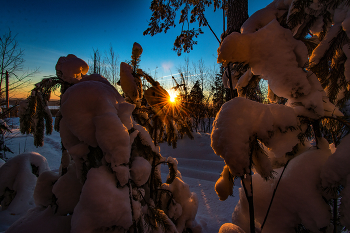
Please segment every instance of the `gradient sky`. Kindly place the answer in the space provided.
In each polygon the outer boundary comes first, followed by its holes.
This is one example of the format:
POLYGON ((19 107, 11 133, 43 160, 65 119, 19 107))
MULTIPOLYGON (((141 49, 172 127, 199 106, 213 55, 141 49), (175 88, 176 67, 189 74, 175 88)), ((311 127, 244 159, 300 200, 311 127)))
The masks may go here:
MULTIPOLYGON (((37 83, 45 75, 55 75, 55 66, 59 57, 69 54, 74 54, 87 62, 91 59, 93 49, 97 49, 102 53, 108 50, 111 44, 119 58, 119 62, 130 60, 133 42, 138 42, 143 48, 143 53, 141 59, 140 68, 154 75, 155 69, 157 72, 156 79, 160 81, 168 79, 170 74, 177 74, 177 67, 183 63, 186 55, 193 63, 202 58, 207 66, 215 66, 217 50, 219 45, 216 39, 207 27, 203 28, 204 33, 198 39, 198 44, 194 46, 194 50, 179 57, 172 49, 174 40, 181 30, 181 25, 170 29, 166 34, 162 33, 154 36, 143 36, 143 31, 147 28, 151 13, 149 7, 152 0, 101 0, 97 1, 87 0, 62 0, 58 1, 50 0, 10 0, 2 2, 2 11, 0 21, 0 36, 10 29, 13 34, 17 34, 19 45, 24 51, 26 61, 24 65, 25 70, 39 68, 40 72, 32 81, 37 83)), ((222 32, 222 10, 215 13, 209 10, 205 12, 209 23, 219 37, 222 32)), ((273 0, 248 0, 249 15, 269 4, 273 0)))

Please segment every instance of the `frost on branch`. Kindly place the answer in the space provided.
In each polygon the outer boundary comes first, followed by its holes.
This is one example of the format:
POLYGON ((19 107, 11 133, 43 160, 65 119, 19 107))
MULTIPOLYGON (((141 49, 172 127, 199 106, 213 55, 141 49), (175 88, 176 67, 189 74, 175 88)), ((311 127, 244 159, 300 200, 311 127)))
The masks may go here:
MULTIPOLYGON (((288 152, 292 151, 293 147, 299 143, 298 134, 302 132, 299 128, 299 122, 292 108, 286 106, 273 104, 267 105, 262 104, 239 97, 231 100, 223 105, 213 124, 213 130, 211 136, 211 145, 215 153, 223 158, 230 169, 233 176, 242 176, 249 173, 250 159, 250 146, 253 140, 258 139, 263 143, 273 152, 275 157, 282 157, 288 152), (230 135, 238 135, 233 137, 230 135)), ((263 153, 255 152, 253 158, 257 162, 254 165, 261 176, 265 178, 271 177, 272 167, 268 157, 263 153)))

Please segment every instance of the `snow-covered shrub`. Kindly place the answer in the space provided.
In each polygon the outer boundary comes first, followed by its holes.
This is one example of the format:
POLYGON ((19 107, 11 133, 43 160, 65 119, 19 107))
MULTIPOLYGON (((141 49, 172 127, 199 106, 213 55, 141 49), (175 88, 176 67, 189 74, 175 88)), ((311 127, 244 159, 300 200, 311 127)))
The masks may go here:
POLYGON ((322 186, 331 190, 332 188, 335 189, 340 185, 345 187, 341 192, 340 215, 340 220, 343 225, 350 229, 350 193, 349 191, 350 187, 350 169, 349 171, 350 163, 350 135, 346 135, 341 142, 337 148, 334 154, 330 156, 322 169, 321 176, 322 182, 322 186))
MULTIPOLYGON (((313 148, 303 153, 290 161, 281 179, 268 216, 262 232, 295 232, 295 227, 300 223, 313 232, 318 232, 319 229, 327 227, 330 222, 330 207, 322 198, 321 180, 319 175, 322 167, 330 154, 330 149, 317 149, 313 148)), ((254 205, 256 226, 261 226, 264 220, 274 189, 284 168, 275 169, 276 173, 275 178, 266 181, 258 174, 253 174, 254 205)), ((240 189, 240 200, 236 207, 231 220, 247 232, 249 232, 249 215, 248 204, 243 189, 240 189)))
POLYGON ((43 156, 34 152, 17 155, 9 160, 0 167, 0 208, 1 206, 0 215, 0 226, 8 227, 5 223, 12 223, 22 216, 31 208, 35 207, 34 198, 33 200, 34 189, 37 181, 37 177, 49 169, 47 161, 43 156))
MULTIPOLYGON (((346 1, 275 0, 266 7, 256 12, 242 25, 240 33, 234 32, 225 38, 218 49, 218 62, 233 68, 233 77, 227 75, 222 78, 226 86, 234 85, 240 96, 224 104, 214 120, 212 135, 212 147, 217 155, 222 157, 226 164, 221 177, 216 183, 216 190, 220 198, 224 200, 232 191, 233 176, 241 177, 243 186, 240 190, 240 200, 233 214, 233 224, 237 225, 247 232, 295 232, 300 226, 312 232, 339 231, 338 214, 342 224, 349 228, 348 179, 348 136, 350 125, 341 110, 350 97, 349 80, 349 33, 350 7, 346 1), (254 93, 254 86, 259 79, 266 80, 269 92, 264 102, 270 101, 268 105, 248 100, 250 93, 254 93), (331 156, 329 142, 338 147, 337 151, 331 156), (340 213, 336 213, 338 201, 340 205, 340 213), (307 141, 313 140, 313 146, 307 141), (339 184, 344 186, 342 192, 339 184)), ((236 232, 235 227, 223 227, 224 232, 236 232)))
MULTIPOLYGON (((181 177, 175 177, 177 173, 176 160, 168 159, 167 161, 161 156, 159 147, 155 144, 146 128, 136 123, 133 117, 133 112, 140 96, 135 82, 131 82, 132 74, 132 69, 121 82, 122 87, 131 103, 127 102, 105 78, 98 74, 85 75, 87 71, 84 61, 71 54, 66 57, 60 58, 56 67, 59 76, 50 80, 44 80, 38 84, 35 90, 35 101, 46 93, 49 93, 54 85, 60 84, 62 92, 60 114, 56 119, 55 124, 59 130, 63 147, 61 165, 59 174, 49 171, 41 173, 34 191, 34 199, 36 206, 10 228, 9 232, 23 232, 25 228, 37 232, 151 232, 182 232, 189 229, 193 232, 201 232, 201 228, 195 221, 198 205, 196 193, 191 193, 187 184, 182 181, 181 177), (162 183, 159 166, 167 162, 170 172, 166 183, 162 183), (43 221, 47 221, 41 230, 30 222, 39 224, 43 221), (50 229, 50 223, 52 228, 61 225, 55 229, 50 229)), ((24 104, 22 121, 24 126, 31 126, 40 116, 30 106, 30 100, 28 104, 24 104)), ((133 55, 136 60, 141 54, 143 48, 134 44, 133 55)), ((129 69, 129 65, 125 63, 121 65, 129 69)))

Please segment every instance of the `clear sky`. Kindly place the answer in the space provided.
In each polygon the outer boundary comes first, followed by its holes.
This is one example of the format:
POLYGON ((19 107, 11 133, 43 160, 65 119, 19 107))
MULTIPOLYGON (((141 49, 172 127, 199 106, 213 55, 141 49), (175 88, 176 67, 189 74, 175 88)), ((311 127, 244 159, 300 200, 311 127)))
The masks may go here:
MULTIPOLYGON (((198 45, 194 45, 194 50, 179 57, 172 49, 174 40, 181 30, 181 25, 169 30, 166 34, 162 33, 154 36, 143 36, 143 32, 148 26, 148 22, 151 16, 150 6, 151 0, 69 0, 56 1, 52 0, 9 0, 3 2, 0 20, 0 36, 10 29, 14 35, 16 33, 20 48, 24 49, 25 59, 24 69, 31 69, 39 68, 40 72, 32 81, 39 82, 44 75, 55 75, 55 66, 59 57, 69 54, 74 54, 87 62, 91 59, 93 49, 97 49, 102 53, 108 50, 111 44, 119 57, 119 62, 130 60, 132 46, 134 42, 138 42, 143 48, 143 53, 141 59, 140 68, 154 75, 154 71, 158 70, 156 78, 160 81, 167 79, 169 75, 177 73, 177 67, 184 62, 184 57, 189 56, 190 61, 197 61, 202 58, 207 66, 213 66, 216 62, 216 52, 219 45, 216 39, 207 27, 203 28, 204 33, 198 37, 198 45)), ((219 37, 222 32, 222 10, 215 13, 209 10, 205 13, 209 23, 219 37)), ((269 4, 273 0, 248 0, 249 15, 269 4)))

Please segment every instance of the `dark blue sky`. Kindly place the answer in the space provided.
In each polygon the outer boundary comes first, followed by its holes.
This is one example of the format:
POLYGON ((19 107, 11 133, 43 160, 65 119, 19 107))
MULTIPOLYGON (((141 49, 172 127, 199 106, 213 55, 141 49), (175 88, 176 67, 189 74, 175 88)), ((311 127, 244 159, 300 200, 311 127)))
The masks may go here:
MULTIPOLYGON (((181 26, 170 29, 167 34, 162 33, 154 36, 143 36, 143 31, 147 28, 151 13, 149 9, 151 0, 100 0, 96 1, 66 0, 55 1, 51 0, 16 0, 2 2, 2 11, 0 21, 0 34, 3 35, 10 28, 13 34, 17 34, 17 39, 21 48, 25 50, 25 69, 40 68, 40 73, 35 81, 39 81, 44 75, 55 75, 55 65, 59 57, 72 53, 86 61, 91 60, 92 50, 98 48, 101 53, 107 50, 111 44, 119 57, 119 62, 130 60, 132 46, 134 42, 138 42, 143 48, 140 67, 146 71, 153 73, 157 67, 157 79, 161 80, 162 77, 177 73, 177 68, 184 60, 184 56, 189 56, 191 61, 197 61, 202 58, 208 66, 213 66, 216 62, 216 52, 219 44, 207 27, 203 28, 204 34, 198 38, 198 43, 190 54, 183 54, 180 58, 172 49, 174 40, 181 30, 181 26)), ((222 12, 213 13, 209 11, 205 13, 211 26, 219 37, 222 32, 222 12)), ((257 10, 263 8, 273 0, 249 0, 249 15, 257 10)))

